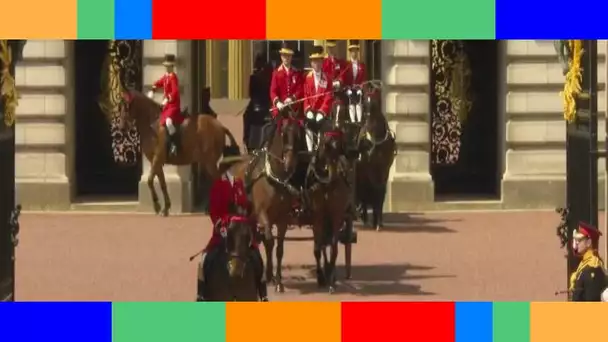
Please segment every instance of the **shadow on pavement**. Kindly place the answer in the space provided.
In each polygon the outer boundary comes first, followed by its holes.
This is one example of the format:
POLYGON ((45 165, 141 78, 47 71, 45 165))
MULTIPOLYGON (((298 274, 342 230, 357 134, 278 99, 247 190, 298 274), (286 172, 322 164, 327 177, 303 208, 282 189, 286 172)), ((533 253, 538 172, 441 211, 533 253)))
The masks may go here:
MULTIPOLYGON (((456 220, 442 220, 427 218, 420 214, 418 216, 414 216, 414 214, 398 213, 386 213, 384 216, 384 224, 380 231, 381 232, 414 233, 456 233, 456 231, 440 224, 443 222, 457 222, 461 221, 460 219, 456 220)), ((364 225, 361 221, 356 221, 356 228, 364 230, 372 230, 371 223, 372 217, 370 213, 368 216, 368 224, 364 225)))
MULTIPOLYGON (((403 295, 436 295, 436 293, 428 292, 423 290, 420 285, 410 283, 413 281, 424 279, 437 278, 455 278, 455 275, 442 275, 424 274, 424 272, 432 270, 434 267, 404 264, 403 265, 387 264, 380 265, 352 265, 352 279, 348 281, 344 280, 345 271, 343 266, 338 266, 337 270, 338 282, 337 293, 346 293, 358 296, 403 295), (413 272, 418 274, 408 274, 413 272)), ((284 283, 287 288, 295 290, 301 294, 322 293, 327 291, 327 289, 318 287, 316 281, 316 273, 313 265, 301 265, 296 267, 290 267, 287 269, 298 269, 306 271, 306 276, 288 276, 284 278, 284 283)))

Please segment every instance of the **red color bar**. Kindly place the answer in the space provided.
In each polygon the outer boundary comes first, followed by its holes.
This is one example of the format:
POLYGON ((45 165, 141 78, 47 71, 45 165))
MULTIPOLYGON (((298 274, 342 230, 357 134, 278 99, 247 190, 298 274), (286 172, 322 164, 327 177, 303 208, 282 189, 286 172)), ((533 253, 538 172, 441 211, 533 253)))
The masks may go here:
POLYGON ((152 39, 251 39, 262 40, 266 38, 266 0, 152 0, 152 39))
POLYGON ((341 316, 342 320, 342 342, 367 342, 371 341, 396 342, 408 341, 455 342, 455 304, 447 302, 344 302, 342 306, 341 316))

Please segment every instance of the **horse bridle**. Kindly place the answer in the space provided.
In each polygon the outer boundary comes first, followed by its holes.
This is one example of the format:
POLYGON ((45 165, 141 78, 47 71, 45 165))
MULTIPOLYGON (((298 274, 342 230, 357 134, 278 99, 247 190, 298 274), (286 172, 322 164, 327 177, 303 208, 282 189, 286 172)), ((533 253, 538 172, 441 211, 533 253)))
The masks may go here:
MULTIPOLYGON (((243 276, 248 264, 249 260, 249 255, 243 255, 239 253, 231 253, 228 249, 228 229, 231 224, 248 224, 241 221, 235 221, 231 220, 226 227, 220 227, 220 234, 222 238, 224 247, 224 253, 228 256, 228 260, 227 267, 230 263, 231 259, 236 259, 241 261, 244 265, 242 270, 241 277, 243 276)), ((250 247, 253 243, 254 236, 250 233, 249 245, 250 247)), ((251 229, 251 227, 246 227, 247 229, 251 229)))

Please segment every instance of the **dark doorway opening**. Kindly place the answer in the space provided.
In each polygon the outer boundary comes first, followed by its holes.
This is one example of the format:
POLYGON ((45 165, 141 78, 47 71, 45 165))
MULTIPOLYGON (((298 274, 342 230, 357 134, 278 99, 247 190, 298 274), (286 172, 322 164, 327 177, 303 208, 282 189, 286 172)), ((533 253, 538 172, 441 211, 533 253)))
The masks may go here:
POLYGON ((141 157, 135 165, 122 165, 115 162, 112 147, 112 138, 110 130, 110 125, 99 104, 99 100, 102 93, 102 74, 104 67, 104 61, 108 53, 108 40, 79 40, 74 42, 75 66, 74 70, 75 84, 75 151, 76 195, 90 197, 137 197, 139 180, 141 175, 141 157))
POLYGON ((446 41, 434 40, 431 44, 431 168, 437 199, 495 199, 500 197, 499 139, 502 135, 498 134, 499 114, 498 88, 499 76, 499 42, 486 40, 464 41, 446 41))

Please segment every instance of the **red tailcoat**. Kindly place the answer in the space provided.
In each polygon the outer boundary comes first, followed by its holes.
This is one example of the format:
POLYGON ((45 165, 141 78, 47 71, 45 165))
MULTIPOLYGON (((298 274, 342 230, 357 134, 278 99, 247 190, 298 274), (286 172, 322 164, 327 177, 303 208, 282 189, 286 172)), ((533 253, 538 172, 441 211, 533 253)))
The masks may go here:
POLYGON ((357 62, 358 68, 356 76, 354 73, 353 64, 350 60, 347 64, 346 71, 344 77, 344 82, 345 86, 361 85, 362 83, 367 81, 367 70, 365 64, 361 62, 357 62))
POLYGON ((304 97, 306 98, 304 101, 304 113, 310 111, 322 113, 325 117, 329 114, 332 101, 332 87, 331 80, 325 72, 321 72, 321 78, 317 87, 315 85, 314 71, 310 71, 305 77, 304 88, 304 97))
MULTIPOLYGON (((214 228, 217 227, 226 226, 230 221, 232 217, 245 216, 247 215, 250 204, 248 200, 242 179, 233 178, 232 185, 226 173, 224 175, 215 181, 211 187, 209 201, 209 215, 214 227, 211 238, 205 249, 207 251, 216 246, 221 242, 222 238, 220 231, 214 228)), ((256 228, 255 222, 252 222, 252 229, 256 228)), ((253 239, 254 247, 257 247, 257 242, 253 239)))
MULTIPOLYGON (((272 113, 274 117, 278 114, 278 110, 275 106, 278 101, 285 103, 285 100, 289 97, 293 101, 301 99, 303 95, 303 87, 302 72, 292 67, 289 70, 282 65, 273 71, 270 89, 270 98, 273 105, 273 109, 272 113)), ((296 111, 299 109, 300 105, 298 104, 291 107, 296 111)))
POLYGON ((344 76, 347 65, 345 61, 341 59, 329 56, 324 59, 323 64, 323 71, 328 74, 332 81, 339 81, 342 85, 344 82, 344 76))
POLYGON ((175 126, 182 123, 184 119, 181 113, 181 105, 178 79, 176 73, 167 73, 154 83, 154 89, 162 88, 164 96, 168 101, 164 107, 161 114, 161 122, 164 123, 167 118, 171 118, 175 126))

